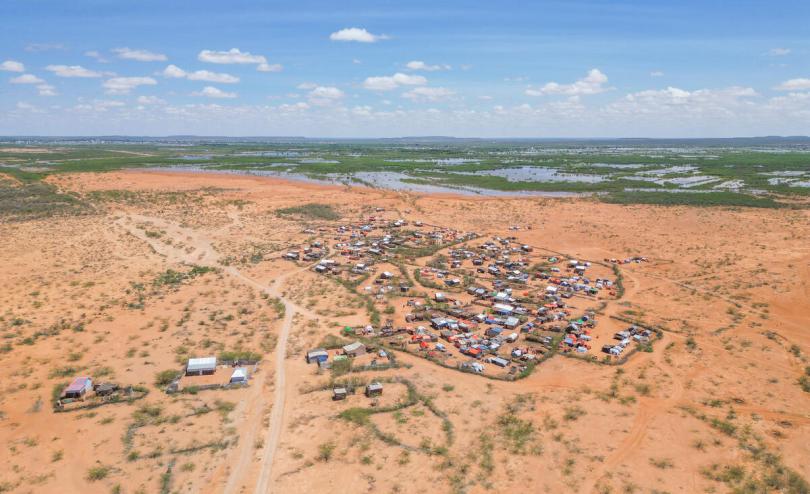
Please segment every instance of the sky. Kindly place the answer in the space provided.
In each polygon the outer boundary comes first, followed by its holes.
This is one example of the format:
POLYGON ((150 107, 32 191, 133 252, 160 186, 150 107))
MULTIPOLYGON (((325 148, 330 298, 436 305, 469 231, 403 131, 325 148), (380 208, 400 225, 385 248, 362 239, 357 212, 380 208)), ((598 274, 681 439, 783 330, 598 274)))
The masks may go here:
POLYGON ((810 135, 810 3, 806 0, 719 0, 397 1, 214 1, 4 0, 0 5, 0 135, 148 135, 359 137, 431 136, 484 137, 716 137, 779 135, 810 135))

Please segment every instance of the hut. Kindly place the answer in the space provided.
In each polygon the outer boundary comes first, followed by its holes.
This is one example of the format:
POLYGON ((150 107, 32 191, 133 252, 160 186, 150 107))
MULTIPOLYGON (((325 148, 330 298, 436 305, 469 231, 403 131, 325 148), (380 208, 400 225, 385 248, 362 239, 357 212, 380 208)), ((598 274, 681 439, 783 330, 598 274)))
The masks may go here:
POLYGON ((87 392, 93 389, 92 379, 89 377, 76 377, 67 388, 64 389, 61 395, 61 398, 76 399, 80 399, 84 397, 87 392))
POLYGON ((381 383, 375 381, 367 385, 365 389, 365 395, 368 397, 372 397, 381 395, 383 391, 383 387, 381 383))
POLYGON ((317 363, 324 362, 328 360, 328 353, 325 349, 321 348, 317 348, 309 351, 306 356, 306 362, 311 363, 315 362, 317 363))
POLYGON ((343 347, 344 354, 351 357, 356 357, 362 355, 366 353, 366 346, 361 342, 357 341, 358 342, 351 343, 343 347))

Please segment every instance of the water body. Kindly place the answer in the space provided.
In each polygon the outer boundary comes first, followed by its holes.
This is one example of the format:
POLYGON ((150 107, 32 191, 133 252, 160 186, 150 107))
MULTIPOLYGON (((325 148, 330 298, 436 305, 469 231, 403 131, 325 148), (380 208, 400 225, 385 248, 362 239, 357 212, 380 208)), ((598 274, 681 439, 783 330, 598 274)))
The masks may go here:
POLYGON ((264 176, 327 185, 363 185, 392 190, 397 190, 421 193, 449 193, 465 195, 510 196, 570 197, 588 195, 568 192, 528 191, 499 191, 469 187, 459 187, 405 182, 412 176, 396 172, 359 172, 351 175, 335 173, 313 176, 300 173, 279 170, 257 169, 244 170, 220 169, 204 166, 184 165, 159 166, 148 168, 155 170, 164 170, 197 173, 215 173, 237 175, 264 176))
POLYGON ((597 183, 605 181, 604 176, 596 175, 565 173, 553 168, 543 167, 527 167, 503 168, 492 170, 485 170, 474 172, 458 172, 459 174, 468 175, 481 175, 496 176, 505 178, 511 182, 567 182, 590 183, 597 183))

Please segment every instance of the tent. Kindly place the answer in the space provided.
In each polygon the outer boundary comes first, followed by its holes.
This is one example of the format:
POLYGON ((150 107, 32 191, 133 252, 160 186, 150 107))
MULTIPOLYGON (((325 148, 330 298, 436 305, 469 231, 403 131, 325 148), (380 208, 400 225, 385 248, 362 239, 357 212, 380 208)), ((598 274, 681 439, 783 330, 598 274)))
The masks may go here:
POLYGON ((216 372, 217 361, 216 357, 205 357, 201 358, 192 358, 188 360, 186 371, 186 375, 195 375, 212 374, 216 372))
POLYGON ((236 368, 232 374, 229 382, 232 384, 243 383, 247 383, 247 371, 243 368, 236 368))

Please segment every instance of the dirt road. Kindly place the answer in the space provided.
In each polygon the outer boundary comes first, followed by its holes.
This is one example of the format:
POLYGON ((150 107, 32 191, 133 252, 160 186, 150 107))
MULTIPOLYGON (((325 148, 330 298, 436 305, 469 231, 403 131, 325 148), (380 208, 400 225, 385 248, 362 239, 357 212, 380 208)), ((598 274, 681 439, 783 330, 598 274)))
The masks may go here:
MULTIPOLYGON (((311 267, 306 266, 278 277, 268 286, 247 276, 231 265, 223 271, 272 297, 278 297, 285 306, 284 318, 279 332, 275 356, 274 390, 273 405, 262 456, 261 468, 255 492, 262 493, 269 491, 273 462, 283 426, 283 419, 286 400, 286 355, 287 343, 295 315, 301 313, 309 317, 318 317, 314 313, 298 306, 283 296, 280 288, 289 276, 295 275, 311 267)), ((196 232, 160 218, 123 213, 115 223, 132 235, 149 244, 154 251, 169 261, 212 266, 218 266, 219 255, 208 239, 196 232), (172 242, 167 243, 147 234, 150 228, 160 228, 172 242)), ((236 461, 231 468, 223 492, 227 494, 234 494, 242 486, 253 458, 254 448, 261 424, 261 414, 265 407, 262 395, 264 380, 263 375, 254 384, 245 406, 238 411, 245 414, 246 432, 239 442, 239 448, 235 456, 236 461)), ((231 216, 231 220, 236 224, 239 218, 231 216)))

